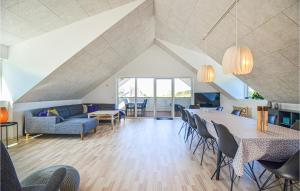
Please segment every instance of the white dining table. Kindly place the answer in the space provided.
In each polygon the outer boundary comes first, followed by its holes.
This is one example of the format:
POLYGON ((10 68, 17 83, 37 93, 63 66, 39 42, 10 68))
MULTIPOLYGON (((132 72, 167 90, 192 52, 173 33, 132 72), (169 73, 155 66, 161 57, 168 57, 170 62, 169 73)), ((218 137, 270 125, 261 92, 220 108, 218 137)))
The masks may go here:
POLYGON ((218 137, 211 121, 221 124, 225 125, 233 135, 235 139, 238 144, 238 149, 232 163, 236 175, 241 176, 244 174, 244 164, 257 160, 281 161, 285 161, 299 150, 300 133, 298 131, 280 126, 271 124, 268 125, 269 127, 267 132, 261 132, 256 129, 257 124, 257 120, 249 118, 234 115, 220 111, 200 109, 189 109, 190 113, 196 114, 207 121, 207 127, 209 132, 216 138, 218 137))

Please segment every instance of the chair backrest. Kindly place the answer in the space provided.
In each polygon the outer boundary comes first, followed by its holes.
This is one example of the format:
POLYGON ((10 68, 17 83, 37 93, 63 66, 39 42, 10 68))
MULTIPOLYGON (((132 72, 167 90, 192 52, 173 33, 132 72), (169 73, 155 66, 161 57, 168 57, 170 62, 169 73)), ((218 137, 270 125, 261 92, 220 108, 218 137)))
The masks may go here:
POLYGON ((231 113, 231 114, 239 116, 241 115, 241 110, 233 110, 231 113))
POLYGON ((144 99, 143 106, 145 108, 147 104, 147 99, 144 99))
POLYGON ((185 122, 188 122, 187 116, 183 106, 181 106, 179 107, 181 115, 181 119, 185 122))
POLYGON ((233 136, 228 129, 224 125, 215 123, 213 121, 213 124, 217 133, 218 137, 218 147, 222 153, 231 158, 234 158, 238 148, 238 145, 233 136))
POLYGON ((60 168, 56 170, 55 170, 53 174, 52 174, 45 187, 44 191, 55 191, 59 190, 60 187, 66 175, 66 168, 60 168))
POLYGON ((195 121, 196 127, 197 125, 198 132, 200 136, 206 139, 209 138, 213 138, 213 137, 209 132, 206 125, 206 121, 198 116, 199 115, 195 114, 193 116, 195 121))
POLYGON ((223 111, 223 107, 219 106, 215 109, 218 111, 223 111))
POLYGON ((187 117, 189 126, 193 128, 193 129, 197 129, 197 126, 196 126, 194 118, 193 118, 191 113, 187 110, 185 110, 187 117))
POLYGON ((278 115, 273 114, 269 114, 268 117, 268 123, 272 124, 276 124, 277 116, 278 115))
POLYGON ((290 157, 288 161, 284 163, 284 165, 279 168, 278 171, 280 174, 286 178, 297 181, 299 181, 299 153, 300 155, 299 150, 291 157, 290 157))
POLYGON ((291 129, 297 130, 300 131, 300 124, 298 119, 291 127, 291 129))
POLYGON ((22 189, 21 185, 18 178, 14 167, 10 157, 3 143, 1 141, 1 190, 10 191, 21 191, 22 189))
POLYGON ((191 105, 190 104, 189 109, 200 109, 200 106, 198 105, 191 105))

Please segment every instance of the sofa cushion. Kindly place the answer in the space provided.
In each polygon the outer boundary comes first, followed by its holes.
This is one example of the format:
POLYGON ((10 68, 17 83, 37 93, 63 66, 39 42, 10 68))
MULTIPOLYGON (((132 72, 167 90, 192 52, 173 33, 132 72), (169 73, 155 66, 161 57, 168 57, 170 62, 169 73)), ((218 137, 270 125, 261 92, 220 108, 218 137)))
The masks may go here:
POLYGON ((70 112, 70 116, 74 116, 80 114, 84 113, 83 112, 83 107, 80 103, 80 106, 79 104, 77 105, 72 105, 68 106, 69 112, 70 112))
POLYGON ((75 115, 70 117, 69 119, 78 118, 87 118, 88 116, 88 114, 87 113, 83 113, 81 114, 75 115))
POLYGON ((63 117, 65 119, 71 116, 70 113, 70 112, 67 106, 58 106, 60 107, 55 107, 57 111, 59 114, 59 116, 63 117))
POLYGON ((75 134, 86 133, 90 131, 95 128, 96 128, 97 124, 97 120, 93 118, 71 118, 73 119, 69 119, 61 123, 56 124, 55 127, 55 133, 60 134, 75 134))

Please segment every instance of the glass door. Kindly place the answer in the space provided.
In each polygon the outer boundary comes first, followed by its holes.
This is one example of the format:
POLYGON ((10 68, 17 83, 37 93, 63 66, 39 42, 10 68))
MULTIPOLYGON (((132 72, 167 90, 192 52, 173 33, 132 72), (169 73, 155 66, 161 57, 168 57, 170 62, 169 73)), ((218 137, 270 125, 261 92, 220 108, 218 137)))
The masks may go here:
POLYGON ((154 78, 137 78, 137 93, 136 104, 137 108, 136 109, 137 113, 137 117, 153 117, 154 115, 154 78))
POLYGON ((135 78, 120 78, 118 84, 118 108, 124 110, 126 114, 127 117, 135 117, 136 107, 136 103, 135 105, 136 99, 135 95, 136 87, 135 78))
POLYGON ((175 78, 174 81, 174 115, 175 117, 179 117, 181 116, 179 107, 181 106, 185 108, 188 108, 192 101, 192 79, 190 78, 175 78))
POLYGON ((172 117, 173 95, 173 86, 172 79, 166 79, 168 78, 164 79, 156 79, 155 82, 155 106, 155 116, 158 117, 172 117))

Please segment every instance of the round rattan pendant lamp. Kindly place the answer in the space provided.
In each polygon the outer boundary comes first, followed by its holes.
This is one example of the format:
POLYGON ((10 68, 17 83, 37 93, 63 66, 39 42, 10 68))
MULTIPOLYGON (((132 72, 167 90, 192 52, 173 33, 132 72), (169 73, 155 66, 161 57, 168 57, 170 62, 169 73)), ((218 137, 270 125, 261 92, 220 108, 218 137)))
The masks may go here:
POLYGON ((206 83, 214 81, 215 77, 215 72, 213 66, 209 65, 201 65, 197 73, 197 80, 200 82, 204 82, 206 83))
POLYGON ((222 62, 223 72, 226 74, 233 73, 231 74, 237 75, 250 74, 253 68, 253 57, 251 52, 249 48, 243 46, 239 46, 237 40, 237 0, 236 0, 235 4, 236 16, 235 20, 236 24, 236 41, 235 45, 227 49, 223 57, 222 62))

